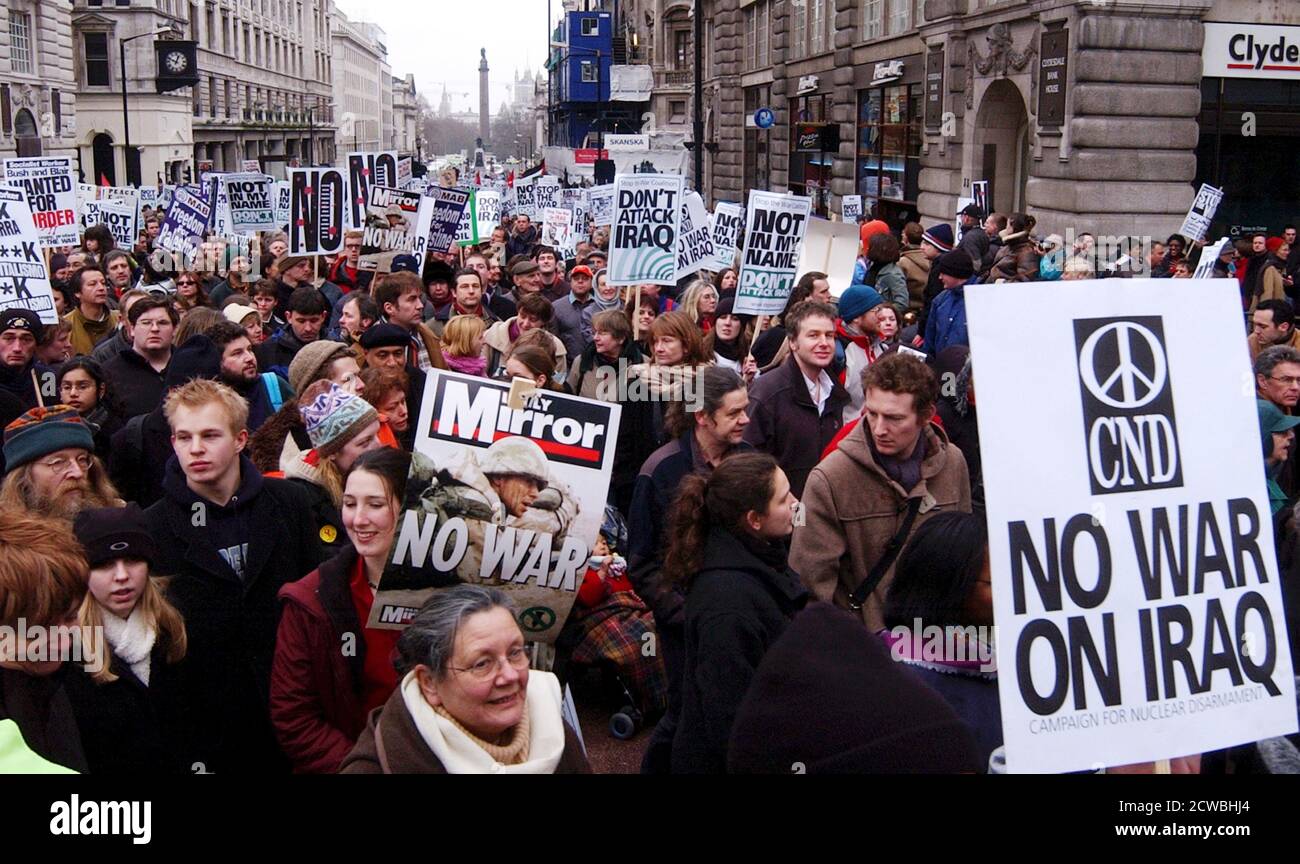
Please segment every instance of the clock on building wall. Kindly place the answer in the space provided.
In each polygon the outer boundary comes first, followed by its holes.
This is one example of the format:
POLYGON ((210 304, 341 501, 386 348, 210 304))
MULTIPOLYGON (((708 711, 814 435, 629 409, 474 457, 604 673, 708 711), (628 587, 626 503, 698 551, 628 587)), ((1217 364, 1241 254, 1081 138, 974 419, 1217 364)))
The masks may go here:
POLYGON ((199 81, 196 58, 197 42, 190 40, 160 39, 155 42, 157 65, 156 88, 158 93, 168 92, 184 87, 197 85, 199 81))

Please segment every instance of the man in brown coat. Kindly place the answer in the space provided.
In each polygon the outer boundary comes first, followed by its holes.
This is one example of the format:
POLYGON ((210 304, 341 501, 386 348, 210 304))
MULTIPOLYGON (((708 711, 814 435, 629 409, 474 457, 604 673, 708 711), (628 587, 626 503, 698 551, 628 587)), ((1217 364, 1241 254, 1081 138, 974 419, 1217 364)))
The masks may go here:
MULTIPOLYGON (((865 400, 862 420, 840 442, 838 448, 811 471, 802 495, 803 524, 796 522, 789 562, 817 598, 848 609, 850 596, 885 555, 890 542, 903 528, 911 498, 920 499, 919 508, 908 534, 935 512, 972 511, 968 470, 964 457, 938 428, 930 425, 939 389, 934 375, 922 361, 907 355, 893 354, 874 362, 863 373, 865 400)), ((882 608, 893 574, 893 562, 863 604, 860 615, 872 631, 884 628, 882 608)))

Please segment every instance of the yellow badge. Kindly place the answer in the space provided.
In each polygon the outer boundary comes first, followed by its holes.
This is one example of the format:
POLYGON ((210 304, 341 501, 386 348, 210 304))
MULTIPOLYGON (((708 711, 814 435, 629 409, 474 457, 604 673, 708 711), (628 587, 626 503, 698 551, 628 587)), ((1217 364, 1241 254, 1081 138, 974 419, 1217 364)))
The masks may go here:
POLYGON ((337 537, 337 531, 332 525, 325 525, 321 527, 319 534, 320 540, 326 543, 333 543, 337 537))

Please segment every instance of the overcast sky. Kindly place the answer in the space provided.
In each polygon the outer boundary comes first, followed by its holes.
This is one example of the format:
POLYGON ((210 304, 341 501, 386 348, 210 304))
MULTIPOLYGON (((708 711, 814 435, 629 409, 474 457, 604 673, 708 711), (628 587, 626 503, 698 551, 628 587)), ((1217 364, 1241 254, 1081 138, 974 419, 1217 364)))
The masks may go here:
MULTIPOLYGON (((335 5, 352 21, 372 21, 386 32, 389 64, 395 77, 413 73, 417 91, 437 110, 445 81, 454 111, 478 111, 479 50, 486 47, 490 74, 490 111, 495 114, 502 102, 509 101, 516 68, 522 72, 526 65, 536 74, 545 60, 547 36, 547 0, 406 0, 335 0, 335 5)), ((556 0, 551 4, 557 17, 562 3, 556 0)))

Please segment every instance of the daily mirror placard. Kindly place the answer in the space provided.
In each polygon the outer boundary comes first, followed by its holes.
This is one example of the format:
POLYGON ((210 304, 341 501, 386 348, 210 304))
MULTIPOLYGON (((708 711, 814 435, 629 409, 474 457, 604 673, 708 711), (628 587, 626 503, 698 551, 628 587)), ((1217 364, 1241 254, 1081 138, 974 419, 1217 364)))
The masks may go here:
POLYGON ((1167 759, 1288 734, 1297 729, 1296 703, 1253 382, 1243 333, 1222 323, 1240 319, 1240 298, 1234 281, 1130 279, 972 286, 966 294, 973 365, 978 375, 980 443, 986 492, 1001 706, 1007 765, 1012 772, 1065 772, 1167 759), (1035 321, 1035 339, 1024 340, 1023 321, 1035 321))
POLYGON ((520 626, 529 641, 554 642, 573 604, 604 515, 621 410, 619 405, 539 390, 512 404, 510 383, 430 369, 424 392, 413 458, 391 560, 381 579, 368 626, 390 629, 403 628, 434 591, 461 583, 492 585, 508 593, 516 604, 520 626))

